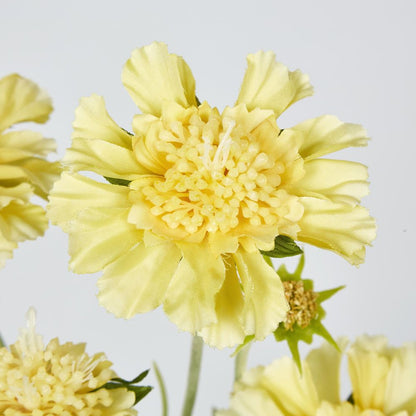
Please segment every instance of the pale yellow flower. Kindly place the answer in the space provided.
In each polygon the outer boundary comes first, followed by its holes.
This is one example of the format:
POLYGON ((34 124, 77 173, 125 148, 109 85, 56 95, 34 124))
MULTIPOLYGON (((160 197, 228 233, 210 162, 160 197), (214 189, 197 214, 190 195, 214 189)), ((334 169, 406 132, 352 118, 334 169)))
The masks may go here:
POLYGON ((47 227, 47 221, 44 209, 40 206, 32 203, 31 198, 35 195, 45 199, 53 183, 58 177, 60 171, 58 163, 48 162, 45 158, 49 153, 55 150, 55 141, 51 139, 44 139, 40 133, 26 130, 6 130, 17 123, 30 121, 38 123, 43 123, 47 121, 52 110, 52 105, 49 96, 31 81, 15 74, 0 79, 0 267, 4 266, 5 260, 12 257, 13 250, 17 247, 17 243, 29 239, 34 239, 43 234, 47 227))
POLYGON ((336 251, 356 265, 364 260, 365 247, 375 236, 374 221, 358 203, 368 188, 366 167, 357 163, 322 159, 318 157, 345 147, 366 145, 366 132, 359 126, 343 123, 331 116, 318 117, 284 131, 277 126, 276 117, 297 100, 312 94, 308 77, 297 70, 292 72, 276 61, 273 52, 260 52, 248 56, 248 66, 236 104, 220 112, 205 101, 200 105, 195 95, 195 81, 189 68, 181 57, 169 53, 165 44, 155 43, 135 51, 123 69, 122 82, 143 114, 133 117, 133 135, 118 126, 107 113, 103 98, 96 95, 82 99, 76 113, 72 144, 63 161, 69 169, 56 184, 50 198, 49 215, 52 221, 62 227, 70 236, 70 268, 78 273, 90 273, 105 270, 99 281, 99 302, 118 316, 128 318, 163 305, 166 314, 180 329, 200 334, 208 344, 219 347, 240 344, 248 334, 263 340, 285 317, 287 305, 280 280, 273 270, 263 259, 259 251, 273 249, 275 236, 281 234, 336 251), (108 178, 109 185, 81 175, 80 171, 89 171, 108 178))
POLYGON ((131 416, 138 414, 132 407, 135 400, 135 394, 123 388, 110 390, 101 387, 116 375, 111 368, 112 364, 102 352, 89 357, 85 351, 85 344, 60 343, 56 338, 50 341, 45 347, 41 336, 35 332, 35 312, 31 309, 28 314, 27 328, 22 329, 19 339, 9 349, 5 347, 0 349, 0 413, 5 416, 131 416))
MULTIPOLYGON (((406 344, 400 348, 388 347, 386 338, 362 336, 347 351, 352 391, 352 403, 340 399, 340 366, 342 354, 329 344, 324 344, 321 348, 312 350, 302 365, 302 376, 294 361, 287 357, 273 362, 270 366, 256 368, 246 372, 241 379, 235 383, 229 410, 216 411, 216 416, 376 416, 412 416, 416 411, 416 344, 406 344)), ((345 349, 346 340, 340 340, 339 345, 345 349)))

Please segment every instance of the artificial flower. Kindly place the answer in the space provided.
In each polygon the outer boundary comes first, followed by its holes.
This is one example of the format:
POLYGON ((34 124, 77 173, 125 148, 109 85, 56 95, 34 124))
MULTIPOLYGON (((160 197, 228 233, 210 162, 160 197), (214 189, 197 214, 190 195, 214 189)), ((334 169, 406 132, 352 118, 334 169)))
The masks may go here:
POLYGON ((60 170, 58 162, 48 162, 45 157, 55 149, 55 140, 43 138, 40 133, 26 130, 16 131, 9 128, 18 123, 30 121, 38 123, 43 123, 47 121, 52 110, 51 100, 47 94, 31 81, 16 74, 13 74, 0 79, 0 267, 3 267, 6 260, 12 257, 12 253, 19 242, 29 239, 34 239, 41 235, 45 232, 48 223, 44 208, 31 202, 32 197, 36 195, 45 199, 54 181, 58 178, 60 170))
POLYGON ((70 343, 60 344, 57 338, 53 339, 45 347, 41 336, 36 333, 35 328, 35 310, 29 309, 27 327, 22 329, 18 341, 9 348, 4 347, 0 349, 0 413, 5 416, 47 416, 130 416, 138 414, 133 408, 135 401, 135 393, 123 387, 119 388, 106 388, 106 383, 110 382, 117 374, 111 369, 112 363, 106 359, 105 353, 100 353, 89 356, 85 351, 85 344, 76 344, 70 343))
POLYGON ((220 348, 240 344, 248 334, 261 341, 285 319, 288 308, 281 280, 259 251, 273 250, 276 235, 282 235, 334 250, 356 265, 364 260, 365 247, 375 236, 374 221, 358 203, 368 188, 366 167, 358 163, 321 159, 317 157, 345 147, 366 145, 367 135, 360 126, 342 123, 335 117, 325 116, 310 120, 289 129, 280 129, 275 120, 289 105, 313 93, 308 77, 297 70, 293 72, 277 62, 272 52, 260 52, 248 56, 248 66, 236 104, 221 111, 205 102, 199 102, 195 94, 195 81, 189 68, 181 57, 169 53, 165 44, 154 44, 135 50, 123 69, 122 80, 129 93, 143 114, 134 116, 132 134, 118 126, 107 113, 103 98, 96 95, 82 99, 76 113, 71 146, 64 159, 67 170, 56 184, 50 197, 49 218, 69 234, 70 268, 77 273, 105 272, 98 282, 100 303, 117 316, 127 318, 153 309, 162 304, 167 315, 180 329, 201 335, 206 343, 220 348), (107 183, 82 175, 83 170, 106 177, 107 183))
MULTIPOLYGON (((216 416, 299 416, 412 416, 416 411, 416 344, 407 344, 397 348, 388 346, 386 337, 377 336, 360 336, 347 352, 349 372, 351 381, 352 393, 347 400, 340 400, 340 369, 342 353, 327 343, 320 348, 311 351, 302 365, 302 375, 299 371, 294 361, 287 357, 282 358, 265 367, 258 367, 248 371, 235 383, 229 410, 216 411, 216 416)), ((346 348, 346 339, 339 341, 341 348, 346 348)))

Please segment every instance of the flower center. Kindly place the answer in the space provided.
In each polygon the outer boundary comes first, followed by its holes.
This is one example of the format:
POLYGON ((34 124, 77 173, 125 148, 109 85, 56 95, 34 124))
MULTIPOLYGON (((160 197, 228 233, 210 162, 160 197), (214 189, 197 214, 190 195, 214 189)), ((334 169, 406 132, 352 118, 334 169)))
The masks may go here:
POLYGON ((289 308, 284 325, 286 330, 293 330, 294 325, 297 324, 300 328, 304 328, 308 327, 311 321, 316 317, 318 304, 316 302, 318 295, 311 290, 305 290, 304 285, 302 281, 284 281, 283 284, 286 298, 289 304, 289 308))
POLYGON ((286 166, 275 156, 268 154, 259 135, 247 128, 244 123, 231 117, 221 116, 216 109, 198 107, 186 120, 166 122, 162 120, 157 139, 151 145, 157 150, 157 159, 162 161, 166 168, 165 173, 139 189, 152 214, 171 229, 177 229, 192 234, 202 230, 209 233, 228 233, 240 226, 259 227, 274 227, 275 236, 278 232, 277 227, 284 217, 292 212, 297 201, 283 189, 279 189, 286 166))

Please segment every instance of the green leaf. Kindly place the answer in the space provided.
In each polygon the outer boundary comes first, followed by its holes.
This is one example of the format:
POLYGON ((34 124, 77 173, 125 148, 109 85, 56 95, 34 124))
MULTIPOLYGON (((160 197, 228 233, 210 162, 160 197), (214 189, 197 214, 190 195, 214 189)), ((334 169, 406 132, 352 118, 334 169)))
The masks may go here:
POLYGON ((119 178, 103 177, 110 183, 116 185, 123 186, 127 186, 129 185, 131 181, 119 178))
POLYGON ((264 251, 260 250, 262 254, 271 257, 277 258, 281 258, 293 256, 298 255, 303 253, 303 251, 290 237, 282 235, 278 235, 275 239, 275 246, 273 250, 269 251, 264 251))
POLYGON ((153 388, 152 386, 141 386, 135 385, 146 377, 150 370, 146 370, 130 381, 119 378, 114 378, 109 381, 102 386, 92 391, 94 392, 101 389, 105 389, 109 390, 123 388, 127 389, 128 391, 132 391, 135 395, 135 401, 134 405, 143 399, 153 388))

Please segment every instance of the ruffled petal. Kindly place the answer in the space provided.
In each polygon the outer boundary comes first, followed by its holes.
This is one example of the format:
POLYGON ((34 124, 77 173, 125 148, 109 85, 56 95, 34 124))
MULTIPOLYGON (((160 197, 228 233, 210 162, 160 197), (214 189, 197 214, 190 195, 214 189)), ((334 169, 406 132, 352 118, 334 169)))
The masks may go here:
POLYGON ((385 414, 394 414, 399 411, 406 410, 410 416, 416 412, 416 386, 415 382, 416 378, 416 343, 409 343, 396 350, 393 356, 389 372, 387 376, 384 410, 385 414))
POLYGON ((25 130, 23 131, 10 131, 2 135, 0 141, 0 148, 7 148, 19 150, 28 154, 40 156, 46 156, 50 153, 56 151, 56 143, 54 139, 48 139, 43 137, 41 133, 25 130))
POLYGON ((386 386, 386 380, 389 369, 389 359, 387 355, 387 346, 388 340, 384 337, 379 336, 375 337, 361 336, 357 340, 348 350, 348 366, 354 399, 355 404, 364 409, 383 409, 386 386))
POLYGON ((28 203, 24 204, 13 201, 0 211, 0 233, 8 240, 18 242, 24 241, 29 239, 32 240, 44 234, 45 230, 47 229, 48 223, 44 209, 42 207, 28 203))
POLYGON ((227 411, 221 411, 216 413, 215 416, 267 416, 265 415, 274 416, 284 416, 284 414, 270 397, 267 392, 260 388, 245 388, 244 390, 238 391, 231 396, 231 409, 227 411))
POLYGON ((290 188, 290 191, 299 196, 309 196, 319 198, 327 199, 331 201, 353 205, 359 204, 362 198, 369 193, 368 174, 368 170, 366 166, 362 164, 354 162, 338 160, 320 159, 308 160, 304 165, 305 175, 290 188))
POLYGON ((149 172, 139 164, 132 151, 128 149, 103 140, 74 138, 71 146, 66 152, 63 162, 72 171, 90 171, 95 172, 105 177, 126 179, 131 181, 138 178, 143 174, 149 172))
MULTIPOLYGON (((320 400, 325 400, 334 403, 339 403, 340 399, 339 395, 340 389, 340 369, 342 356, 342 352, 337 350, 333 346, 326 342, 321 347, 313 350, 307 356, 306 360, 314 382, 320 400)), ((344 338, 336 342, 342 351, 346 346, 348 341, 344 338)))
POLYGON ((300 230, 297 238, 301 241, 312 244, 319 247, 333 251, 340 255, 354 265, 359 265, 364 261, 365 255, 365 245, 369 245, 374 239, 376 234, 376 226, 375 222, 366 209, 360 206, 351 206, 315 198, 304 197, 299 199, 304 206, 304 214, 299 222, 300 230))
POLYGON ((275 402, 279 404, 283 414, 311 416, 314 416, 320 401, 316 391, 311 373, 307 365, 304 364, 302 368, 303 372, 301 376, 294 361, 289 356, 276 361, 265 368, 261 380, 261 385, 269 394, 275 402))
POLYGON ((285 297, 282 283, 279 277, 272 267, 268 265, 259 252, 255 252, 249 253, 240 248, 236 253, 232 255, 236 263, 244 293, 244 300, 245 304, 241 316, 241 320, 246 334, 254 334, 257 339, 262 340, 268 335, 276 329, 280 322, 284 320, 288 309, 288 305, 285 297))
POLYGON ((290 129, 301 135, 302 139, 302 144, 299 150, 300 155, 306 160, 313 159, 349 147, 366 146, 369 139, 366 130, 361 126, 357 124, 345 123, 341 122, 337 117, 329 115, 325 115, 316 118, 307 120, 290 129))
POLYGON ((69 239, 70 269, 77 273, 93 273, 101 270, 127 252, 136 244, 142 240, 143 236, 143 232, 127 222, 128 208, 96 208, 92 209, 87 209, 81 212, 73 223, 69 239))
POLYGON ((98 297, 100 303, 107 309, 118 317, 130 318, 139 313, 147 312, 154 309, 160 305, 165 297, 167 288, 178 265, 181 255, 180 250, 172 243, 168 243, 147 247, 142 243, 138 245, 107 267, 103 275, 98 281, 99 292, 98 297))
POLYGON ((18 176, 15 178, 26 179, 34 186, 34 192, 39 196, 45 199, 47 199, 48 194, 54 183, 59 177, 61 173, 61 166, 59 162, 50 162, 46 160, 34 157, 23 159, 14 163, 14 167, 16 168, 15 172, 18 176))
POLYGON ((247 60, 248 66, 241 87, 240 93, 237 100, 237 104, 245 103, 250 111, 255 108, 268 109, 273 110, 276 118, 293 103, 303 98, 313 94, 313 89, 309 82, 309 77, 298 70, 292 72, 284 65, 275 61, 275 55, 272 51, 266 52, 260 51, 255 54, 248 55, 247 60))
POLYGON ((9 240, 5 238, 0 229, 0 270, 5 264, 6 260, 7 260, 13 257, 13 250, 17 248, 17 243, 13 241, 9 241, 9 240))
POLYGON ((229 347, 244 343, 245 334, 240 319, 244 304, 244 300, 238 276, 236 270, 234 262, 231 255, 223 258, 226 265, 226 274, 224 282, 220 290, 215 297, 215 309, 217 318, 217 322, 201 330, 199 333, 207 344, 219 348, 229 347))
POLYGON ((33 193, 33 188, 27 183, 22 183, 18 185, 13 187, 4 187, 0 186, 0 209, 8 205, 13 201, 17 201, 20 203, 28 202, 33 193))
POLYGON ((64 172, 59 180, 55 184, 50 194, 48 208, 48 216, 53 224, 59 225, 65 232, 70 231, 70 226, 82 211, 89 208, 129 208, 130 204, 128 200, 129 187, 100 183, 77 174, 71 174, 64 172))
POLYGON ((89 97, 85 97, 80 100, 80 104, 75 112, 75 119, 73 123, 73 129, 72 138, 95 139, 100 139, 128 149, 131 149, 132 136, 127 132, 116 124, 112 118, 109 115, 105 107, 105 102, 103 97, 94 94, 89 97))
POLYGON ((195 82, 191 71, 183 58, 174 54, 169 54, 166 44, 158 42, 154 42, 146 47, 134 50, 130 58, 126 63, 123 69, 122 76, 122 81, 133 100, 142 112, 160 116, 163 101, 173 101, 185 107, 193 106, 197 105, 195 97, 195 82))
POLYGON ((51 112, 53 109, 51 100, 47 93, 39 88, 35 83, 17 74, 12 74, 0 79, 0 132, 17 123, 27 121, 31 121, 39 123, 43 123, 47 121, 51 112))
POLYGON ((177 244, 182 253, 182 258, 169 285, 164 302, 164 309, 169 318, 182 330, 194 333, 205 327, 217 322, 215 306, 216 296, 224 282, 225 276, 225 267, 224 262, 221 256, 215 257, 209 250, 209 248, 201 244, 200 245, 183 243, 177 244))

